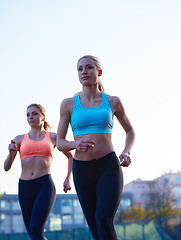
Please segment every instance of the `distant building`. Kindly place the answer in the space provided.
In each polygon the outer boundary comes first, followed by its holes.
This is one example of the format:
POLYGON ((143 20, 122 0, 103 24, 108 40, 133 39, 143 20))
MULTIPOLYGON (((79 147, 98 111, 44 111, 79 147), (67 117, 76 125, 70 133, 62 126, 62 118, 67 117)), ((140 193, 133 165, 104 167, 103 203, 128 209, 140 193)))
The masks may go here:
POLYGON ((123 189, 123 194, 128 193, 132 194, 132 205, 136 205, 141 206, 145 208, 148 203, 149 203, 150 197, 151 194, 156 193, 160 191, 169 191, 172 197, 175 201, 171 205, 176 209, 181 209, 181 172, 175 173, 169 172, 171 173, 166 173, 163 175, 153 180, 148 181, 144 180, 138 179, 129 183, 125 185, 123 189))
MULTIPOLYGON (((45 230, 49 231, 73 228, 81 228, 88 227, 84 216, 78 199, 76 194, 57 194, 55 202, 47 221, 45 228, 45 230)), ((11 195, 3 194, 0 203, 0 233, 17 233, 26 232, 23 220, 19 203, 17 195, 11 195)))
POLYGON ((149 201, 149 197, 151 192, 152 194, 155 190, 155 186, 156 182, 155 180, 151 181, 147 181, 139 179, 136 180, 129 183, 124 186, 123 192, 129 194, 127 193, 132 193, 132 205, 137 205, 139 206, 146 207, 146 205, 149 201))
MULTIPOLYGON (((153 180, 147 181, 138 179, 129 183, 124 186, 121 200, 120 205, 118 210, 123 209, 131 208, 135 204, 139 206, 145 207, 149 202, 150 195, 157 192, 162 190, 159 189, 166 189, 166 191, 171 191, 171 195, 175 200, 173 207, 176 209, 181 209, 181 172, 175 173, 170 172, 163 175, 153 180)), ((76 194, 57 194, 55 202, 52 209, 45 226, 45 230, 49 231, 60 230, 65 230, 75 228, 86 228, 88 227, 78 199, 76 194)), ((9 195, 4 193, 0 199, 0 233, 17 233, 26 232, 17 195, 9 195)))
POLYGON ((119 212, 120 208, 121 208, 125 210, 132 207, 133 200, 133 196, 132 192, 123 192, 121 198, 120 204, 118 210, 119 212))
MULTIPOLYGON (((55 202, 52 209, 45 226, 45 231, 65 230, 75 228, 86 228, 88 227, 78 199, 76 194, 57 194, 55 202)), ((21 233, 26 231, 23 220, 19 203, 17 195, 13 195, 3 194, 0 200, 0 233, 21 233)), ((132 194, 128 193, 123 193, 120 205, 125 209, 131 207, 132 198, 132 194)))

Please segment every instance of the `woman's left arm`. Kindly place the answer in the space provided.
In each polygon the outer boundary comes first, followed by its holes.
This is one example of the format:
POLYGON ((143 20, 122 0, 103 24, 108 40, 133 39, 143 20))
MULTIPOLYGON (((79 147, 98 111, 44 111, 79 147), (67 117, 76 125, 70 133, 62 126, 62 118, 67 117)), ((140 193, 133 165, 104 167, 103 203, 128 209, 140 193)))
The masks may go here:
MULTIPOLYGON (((68 168, 66 177, 63 184, 63 189, 65 193, 69 190, 71 190, 71 183, 70 183, 72 171, 73 156, 71 152, 69 151, 62 151, 62 152, 68 159, 68 168)), ((51 139, 54 145, 54 147, 56 146, 57 134, 55 133, 51 133, 51 139)))
POLYGON ((63 185, 63 189, 66 194, 68 190, 71 190, 71 180, 72 170, 73 156, 71 152, 67 151, 63 151, 63 153, 68 159, 68 166, 67 175, 64 181, 63 185))
POLYGON ((131 123, 126 115, 123 105, 121 101, 118 97, 110 96, 109 98, 111 106, 114 112, 114 114, 125 131, 126 133, 126 137, 125 146, 120 156, 119 157, 121 162, 121 166, 126 167, 130 165, 131 161, 130 157, 130 153, 134 143, 135 139, 135 133, 131 123))

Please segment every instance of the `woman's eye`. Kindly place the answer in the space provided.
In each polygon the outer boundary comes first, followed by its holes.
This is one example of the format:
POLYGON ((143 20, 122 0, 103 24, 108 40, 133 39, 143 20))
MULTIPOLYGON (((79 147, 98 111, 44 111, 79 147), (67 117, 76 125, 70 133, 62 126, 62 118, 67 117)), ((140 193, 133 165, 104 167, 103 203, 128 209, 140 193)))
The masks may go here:
POLYGON ((82 68, 78 68, 78 71, 82 71, 82 68))
POLYGON ((94 67, 90 65, 86 68, 91 69, 94 67))

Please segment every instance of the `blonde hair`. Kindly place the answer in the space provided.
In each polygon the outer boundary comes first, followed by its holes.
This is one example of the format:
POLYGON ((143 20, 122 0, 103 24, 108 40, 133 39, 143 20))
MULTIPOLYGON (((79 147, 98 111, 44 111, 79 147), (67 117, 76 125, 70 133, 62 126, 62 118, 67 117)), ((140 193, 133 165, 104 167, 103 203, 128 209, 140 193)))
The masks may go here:
MULTIPOLYGON (((46 116, 46 111, 44 107, 40 104, 32 103, 34 104, 30 104, 27 108, 28 109, 30 107, 36 107, 45 118, 46 116)), ((47 131, 52 128, 50 127, 49 123, 46 121, 44 121, 44 126, 43 126, 46 132, 47 131)))
MULTIPOLYGON (((98 71, 102 69, 101 63, 99 59, 97 57, 90 55, 86 55, 82 57, 78 60, 77 64, 78 66, 79 61, 83 59, 84 58, 88 58, 94 61, 94 65, 95 64, 98 71)), ((104 88, 100 79, 98 81, 98 89, 103 92, 105 92, 104 88)))

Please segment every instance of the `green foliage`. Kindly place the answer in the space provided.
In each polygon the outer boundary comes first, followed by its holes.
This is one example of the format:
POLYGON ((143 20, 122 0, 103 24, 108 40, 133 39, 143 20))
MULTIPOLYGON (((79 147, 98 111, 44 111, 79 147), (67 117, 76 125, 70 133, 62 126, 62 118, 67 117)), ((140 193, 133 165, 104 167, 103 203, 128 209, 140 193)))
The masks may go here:
POLYGON ((117 213, 116 218, 116 223, 120 223, 124 221, 131 221, 129 222, 146 219, 150 219, 164 217, 180 215, 181 211, 176 209, 177 204, 177 200, 173 191, 177 186, 178 185, 174 183, 165 178, 163 180, 155 185, 154 192, 153 190, 148 193, 147 194, 146 207, 144 208, 141 206, 133 205, 132 208, 125 210, 122 209, 117 213))
POLYGON ((144 210, 145 209, 136 205, 135 205, 130 209, 125 210, 127 211, 120 210, 120 211, 117 215, 116 219, 116 223, 120 223, 126 221, 130 222, 134 221, 141 220, 145 219, 146 215, 146 211, 144 210))
POLYGON ((175 216, 181 214, 181 211, 180 211, 173 209, 173 208, 169 202, 167 204, 159 207, 159 209, 152 208, 146 208, 144 209, 143 207, 135 205, 131 208, 126 210, 127 211, 120 210, 119 214, 118 212, 116 218, 116 223, 127 222, 140 221, 138 220, 151 219, 161 217, 175 216))

